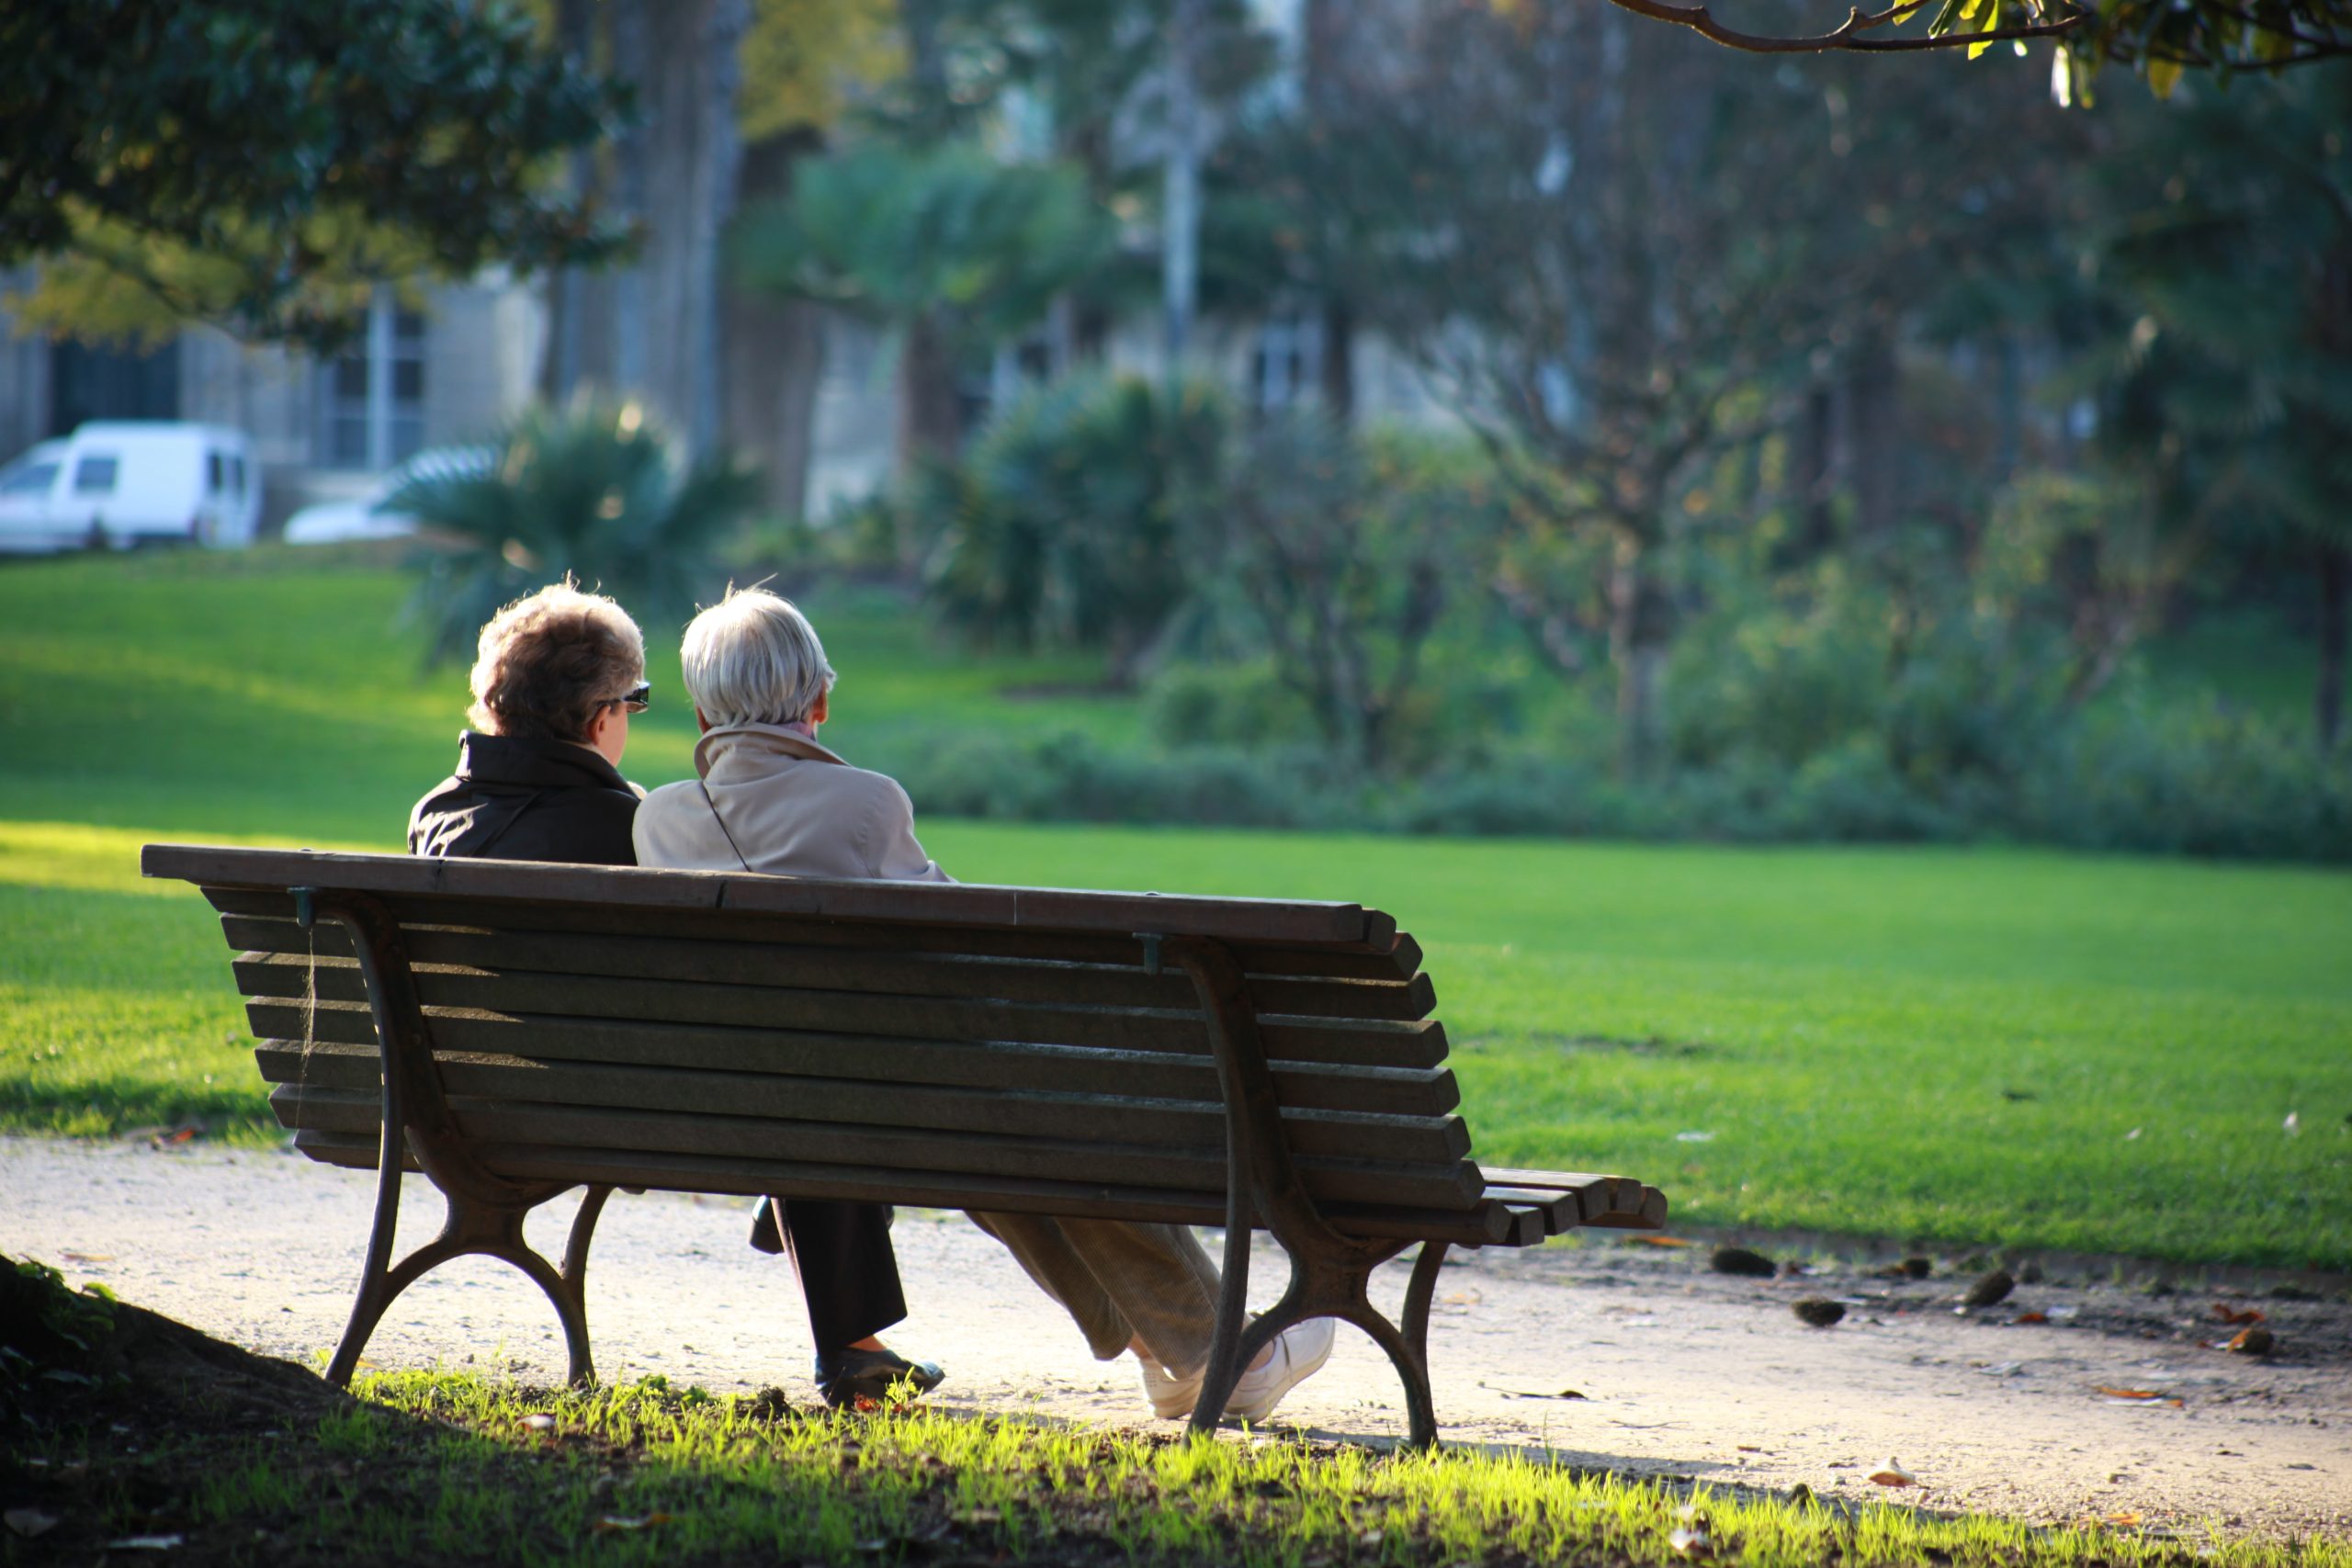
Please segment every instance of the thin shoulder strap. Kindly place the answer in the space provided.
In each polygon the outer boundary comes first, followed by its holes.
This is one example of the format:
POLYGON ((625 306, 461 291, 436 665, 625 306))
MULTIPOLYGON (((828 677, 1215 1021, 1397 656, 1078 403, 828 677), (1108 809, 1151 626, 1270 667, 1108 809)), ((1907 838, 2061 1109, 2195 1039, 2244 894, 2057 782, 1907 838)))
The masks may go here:
POLYGON ((696 781, 712 815, 743 869, 748 872, 752 871, 747 859, 743 854, 727 826, 705 781, 698 777, 696 781))

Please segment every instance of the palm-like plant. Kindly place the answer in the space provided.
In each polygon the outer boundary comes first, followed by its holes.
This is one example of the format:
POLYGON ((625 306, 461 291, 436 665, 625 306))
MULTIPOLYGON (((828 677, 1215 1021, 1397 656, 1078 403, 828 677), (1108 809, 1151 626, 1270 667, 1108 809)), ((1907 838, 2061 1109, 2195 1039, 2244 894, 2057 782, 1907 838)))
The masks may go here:
POLYGON ((933 463, 919 473, 909 500, 936 534, 925 573, 926 595, 949 622, 975 642, 1101 648, 1109 654, 1114 678, 1125 681, 1191 589, 1181 553, 1183 514, 1210 483, 1217 462, 1224 414, 1214 398, 1198 386, 1166 389, 1138 379, 1080 375, 1032 393, 1007 408, 959 463, 933 463))
POLYGON ((542 584, 566 577, 626 598, 640 619, 688 612, 716 537, 752 511, 757 498, 756 476, 725 457, 684 463, 667 435, 633 402, 584 398, 561 410, 537 406, 519 416, 501 436, 499 460, 488 472, 423 475, 400 487, 383 504, 416 518, 424 533, 449 540, 456 547, 429 551, 412 608, 431 628, 427 665, 469 651, 479 629, 501 605, 542 584))

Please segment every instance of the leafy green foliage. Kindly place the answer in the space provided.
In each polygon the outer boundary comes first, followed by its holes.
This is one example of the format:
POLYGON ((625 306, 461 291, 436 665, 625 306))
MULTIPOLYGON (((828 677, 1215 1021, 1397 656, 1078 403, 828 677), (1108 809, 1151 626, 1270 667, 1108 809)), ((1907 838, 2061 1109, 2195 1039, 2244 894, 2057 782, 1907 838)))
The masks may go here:
POLYGON ((627 109, 623 91, 545 47, 529 15, 501 1, 394 0, 356 6, 319 0, 82 0, 7 8, 0 35, 0 265, 68 255, 149 291, 180 315, 216 320, 243 334, 333 350, 364 320, 367 284, 406 277, 421 267, 459 277, 498 260, 523 269, 599 261, 614 254, 627 236, 591 208, 549 188, 542 175, 552 156, 597 144, 627 109))
POLYGON ((1276 675, 1299 696, 1331 753, 1380 771, 1400 761, 1428 763, 1426 745, 1416 755, 1400 745, 1409 729, 1430 739, 1428 707, 1440 700, 1425 661, 1442 616, 1497 524, 1483 474, 1428 473, 1408 439, 1354 437, 1311 410, 1273 417, 1237 438, 1216 489, 1193 516, 1195 588, 1205 612, 1240 637, 1244 651, 1267 651, 1276 675))
POLYGON ((935 312, 959 341, 986 344, 1032 324, 1055 295, 1107 261, 1116 236, 1111 216, 1090 199, 1081 172, 1066 164, 1005 164, 973 144, 956 143, 922 150, 873 143, 797 165, 791 196, 745 213, 735 236, 741 270, 751 284, 783 295, 824 300, 896 327, 935 312))
POLYGON ((925 594, 950 624, 979 646, 1100 648, 1109 651, 1114 676, 1127 678, 1193 585, 1185 555, 1188 514, 1198 506, 1216 468, 1226 415, 1220 404, 1197 384, 1169 389, 1135 378, 1077 376, 1029 393, 1001 414, 959 461, 931 463, 912 480, 901 503, 914 527, 930 537, 923 574, 925 594))
POLYGON ((705 457, 686 466, 665 434, 636 404, 591 398, 560 411, 541 406, 524 412, 504 433, 496 467, 487 474, 442 472, 415 478, 386 499, 388 509, 413 515, 425 529, 458 543, 456 550, 429 550, 420 558, 424 575, 413 605, 433 628, 427 660, 463 655, 496 608, 540 585, 567 577, 620 597, 649 625, 689 614, 717 544, 757 502, 756 478, 723 457, 705 457))

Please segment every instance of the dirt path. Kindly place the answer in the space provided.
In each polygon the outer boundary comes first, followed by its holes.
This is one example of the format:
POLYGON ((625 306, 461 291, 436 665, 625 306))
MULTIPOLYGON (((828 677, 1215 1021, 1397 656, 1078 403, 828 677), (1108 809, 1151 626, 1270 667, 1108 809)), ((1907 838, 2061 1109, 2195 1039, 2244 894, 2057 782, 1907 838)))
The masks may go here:
MULTIPOLYGON (((2244 1532, 2352 1534, 2352 1303, 2233 1297, 2266 1313, 2278 1352, 2265 1359, 2213 1349, 2212 1294, 2054 1281, 2023 1285, 2001 1308, 1961 1317, 1951 1309, 1959 1276, 1901 1284, 1850 1267, 1800 1280, 1741 1280, 1706 1271, 1706 1248, 1663 1249, 1611 1242, 1476 1257, 1444 1272, 1430 1336, 1439 1414, 1448 1441, 1552 1450, 1574 1465, 1853 1498, 1899 1495, 1937 1509, 1978 1509, 2054 1522, 2135 1513, 2150 1529, 2215 1522, 2244 1532), (1846 1321, 1826 1331, 1802 1327, 1787 1306, 1799 1294, 1846 1298, 1846 1321), (1922 1489, 1887 1494, 1866 1478, 1894 1456, 1922 1489), (2116 1401, 2100 1388, 2155 1391, 2162 1400, 2116 1401)), ((218 1336, 274 1355, 321 1361, 343 1325, 371 1208, 372 1179, 281 1154, 0 1138, 0 1252, 36 1257, 218 1336)), ((723 1201, 616 1196, 597 1235, 590 1303, 601 1372, 616 1379, 656 1374, 720 1391, 781 1385, 807 1398, 807 1329, 786 1265, 746 1248, 744 1208, 723 1201)), ((956 1215, 903 1213, 896 1235, 914 1316, 891 1340, 947 1365, 942 1404, 1125 1425, 1148 1423, 1130 1364, 1090 1361, 1073 1329, 994 1244, 956 1215)), ((550 1310, 511 1269, 476 1259, 435 1273, 397 1303, 369 1348, 373 1365, 503 1364, 536 1382, 560 1376, 561 1349, 550 1310)), ((1282 1417, 1326 1435, 1379 1439, 1402 1427, 1393 1374, 1368 1340, 1346 1330, 1330 1365, 1284 1404, 1282 1417)), ((437 1228, 437 1202, 412 1181, 401 1232, 410 1246, 437 1228)), ((1252 1296, 1270 1301, 1281 1280, 1279 1255, 1260 1250, 1252 1296)), ((533 1239, 556 1252, 570 1201, 533 1239)), ((1374 1292, 1393 1303, 1404 1270, 1389 1269, 1374 1292)))

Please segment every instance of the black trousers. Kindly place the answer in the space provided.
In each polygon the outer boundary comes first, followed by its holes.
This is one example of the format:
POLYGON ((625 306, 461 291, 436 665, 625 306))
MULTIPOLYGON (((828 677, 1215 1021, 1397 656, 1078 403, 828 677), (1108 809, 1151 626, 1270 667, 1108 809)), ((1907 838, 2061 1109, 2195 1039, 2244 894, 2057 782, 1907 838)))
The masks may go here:
POLYGON ((907 1312, 890 1237, 891 1209, 879 1203, 764 1198, 754 1215, 750 1243, 760 1251, 788 1254, 801 1283, 816 1349, 820 1355, 834 1352, 904 1320, 907 1312))

